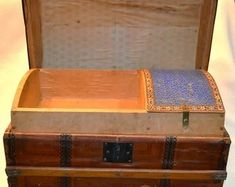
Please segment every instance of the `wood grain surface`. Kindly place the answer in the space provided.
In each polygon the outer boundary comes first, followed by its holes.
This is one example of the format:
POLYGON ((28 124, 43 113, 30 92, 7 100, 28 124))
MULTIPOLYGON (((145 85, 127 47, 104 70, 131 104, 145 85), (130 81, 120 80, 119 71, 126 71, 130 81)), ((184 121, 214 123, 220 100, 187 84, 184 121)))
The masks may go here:
POLYGON ((204 1, 201 8, 201 18, 203 18, 204 19, 200 19, 200 26, 198 38, 197 54, 196 63, 196 68, 199 69, 203 69, 207 70, 209 65, 210 52, 213 34, 215 20, 217 7, 217 0, 204 0, 204 1))
POLYGON ((110 111, 114 110, 118 111, 133 110, 144 110, 145 106, 145 100, 144 77, 140 71, 113 71, 81 70, 43 70, 35 69, 27 73, 21 82, 18 89, 18 93, 16 94, 15 101, 13 108, 21 107, 22 108, 68 108, 72 109, 74 108, 93 110, 100 109, 110 111))
MULTIPOLYGON (((221 137, 177 137, 173 148, 167 147, 169 143, 166 136, 150 136, 146 135, 142 136, 125 136, 109 135, 105 136, 100 134, 94 135, 70 134, 71 138, 71 142, 69 162, 71 167, 86 168, 84 167, 101 168, 115 168, 162 169, 164 167, 164 159, 169 150, 174 156, 172 162, 172 169, 181 170, 224 170, 226 166, 230 142, 228 135, 221 137), (132 163, 109 163, 103 161, 103 142, 129 143, 133 143, 133 159, 132 163)), ((59 167, 61 163, 61 151, 60 136, 63 134, 53 133, 25 133, 15 132, 10 126, 4 136, 5 153, 7 160, 7 165, 12 166, 59 167)))
POLYGON ((24 14, 24 18, 26 30, 27 45, 28 51, 28 55, 30 63, 29 62, 29 67, 34 67, 36 66, 41 67, 41 65, 43 58, 42 41, 41 16, 41 9, 40 0, 32 0, 34 1, 28 0, 22 0, 23 10, 24 14))
POLYGON ((143 169, 110 169, 104 168, 106 169, 92 168, 67 168, 45 167, 7 167, 6 172, 10 175, 13 170, 16 174, 20 176, 27 176, 56 177, 70 177, 93 178, 112 178, 123 179, 121 178, 128 179, 162 179, 185 180, 216 180, 216 175, 225 175, 226 177, 226 172, 222 171, 215 171, 211 170, 207 171, 197 170, 193 171, 187 170, 157 170, 151 169, 153 170, 143 169))

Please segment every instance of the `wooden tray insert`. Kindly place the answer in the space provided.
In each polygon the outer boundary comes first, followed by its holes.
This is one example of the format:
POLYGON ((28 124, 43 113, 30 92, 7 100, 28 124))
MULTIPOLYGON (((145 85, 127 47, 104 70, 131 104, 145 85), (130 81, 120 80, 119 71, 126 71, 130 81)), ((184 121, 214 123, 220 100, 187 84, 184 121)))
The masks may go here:
POLYGON ((27 73, 20 84, 15 99, 12 110, 12 125, 14 129, 20 132, 48 132, 71 133, 92 134, 96 133, 101 134, 133 134, 164 135, 168 134, 173 135, 183 135, 190 136, 195 135, 214 136, 221 136, 224 132, 224 112, 190 112, 189 119, 189 125, 185 128, 183 124, 183 111, 152 111, 148 110, 147 93, 146 86, 148 82, 145 78, 145 71, 137 70, 78 70, 34 69, 27 73))
POLYGON ((73 108, 88 110, 105 110, 109 111, 116 110, 114 111, 135 110, 143 110, 145 106, 144 79, 140 71, 117 71, 109 70, 105 71, 87 70, 32 70, 26 77, 27 80, 22 80, 22 89, 20 89, 18 96, 21 98, 16 98, 15 107, 24 108, 66 108, 75 109, 73 108))

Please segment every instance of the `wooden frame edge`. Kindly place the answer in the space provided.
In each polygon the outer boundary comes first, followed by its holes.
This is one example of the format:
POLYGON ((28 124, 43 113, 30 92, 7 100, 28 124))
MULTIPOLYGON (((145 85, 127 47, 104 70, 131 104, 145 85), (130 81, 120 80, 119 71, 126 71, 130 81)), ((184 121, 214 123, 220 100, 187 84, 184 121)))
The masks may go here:
POLYGON ((30 69, 32 70, 27 71, 25 75, 23 77, 18 85, 13 101, 11 112, 12 110, 12 112, 17 111, 19 104, 19 103, 22 93, 27 81, 28 81, 30 76, 31 76, 33 72, 38 71, 40 70, 38 69, 30 69))
POLYGON ((203 0, 203 3, 201 8, 200 19, 200 24, 198 36, 198 42, 195 68, 197 69, 201 69, 208 70, 210 55, 212 42, 214 26, 216 15, 217 6, 218 0, 203 0))
POLYGON ((6 170, 8 177, 27 176, 37 176, 64 177, 68 177, 97 178, 116 178, 139 179, 163 179, 186 180, 225 180, 227 176, 226 171, 220 170, 194 170, 196 171, 190 170, 168 170, 146 169, 117 169, 95 168, 71 168, 49 167, 7 167, 6 170))
MULTIPOLYGON (((147 142, 151 141, 155 142, 157 140, 162 139, 166 140, 164 139, 168 136, 164 135, 143 135, 123 134, 119 135, 115 134, 89 134, 83 133, 85 134, 68 133, 72 136, 76 138, 77 137, 84 139, 89 139, 98 138, 103 140, 104 139, 116 139, 119 141, 128 141, 126 140, 133 141, 140 141, 147 142)), ((225 133, 224 134, 223 136, 213 136, 209 137, 199 136, 176 136, 178 141, 185 141, 183 142, 192 141, 198 141, 198 142, 202 141, 207 140, 211 142, 223 142, 227 144, 231 144, 231 140, 230 139, 229 134, 225 133)), ((5 132, 5 134, 9 134, 9 133, 13 132, 16 137, 16 138, 21 137, 36 137, 41 136, 43 137, 48 136, 57 137, 61 135, 61 133, 49 132, 23 132, 15 131, 11 124, 10 124, 5 132)))
POLYGON ((22 4, 23 12, 24 17, 25 29, 27 44, 28 54, 29 68, 41 68, 42 66, 43 55, 42 54, 42 38, 41 33, 42 35, 41 24, 41 18, 40 11, 41 7, 40 2, 39 0, 22 0, 22 4))

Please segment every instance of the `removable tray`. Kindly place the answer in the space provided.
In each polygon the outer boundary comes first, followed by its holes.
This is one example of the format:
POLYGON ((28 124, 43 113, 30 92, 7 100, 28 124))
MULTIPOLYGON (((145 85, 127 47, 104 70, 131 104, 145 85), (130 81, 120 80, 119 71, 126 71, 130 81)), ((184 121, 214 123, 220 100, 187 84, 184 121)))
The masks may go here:
POLYGON ((212 136, 223 135, 224 131, 224 108, 215 83, 211 76, 207 72, 196 70, 183 70, 179 71, 171 70, 159 70, 155 71, 141 70, 81 70, 77 69, 71 70, 33 69, 26 74, 19 86, 12 109, 12 126, 20 132, 45 132, 78 133, 91 134, 95 133, 106 134, 134 134, 167 135, 183 135, 188 136, 195 135, 212 136), (183 120, 188 120, 186 126, 183 120), (171 81, 172 85, 167 82, 171 81))

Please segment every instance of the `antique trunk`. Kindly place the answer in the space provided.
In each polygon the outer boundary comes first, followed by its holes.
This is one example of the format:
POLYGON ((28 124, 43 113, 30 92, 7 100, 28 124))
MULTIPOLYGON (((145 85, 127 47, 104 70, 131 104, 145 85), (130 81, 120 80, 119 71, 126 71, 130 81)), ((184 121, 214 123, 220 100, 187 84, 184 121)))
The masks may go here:
POLYGON ((7 165, 6 172, 8 176, 9 186, 98 186, 179 187, 221 187, 226 177, 226 166, 230 143, 230 139, 224 127, 225 112, 218 88, 212 76, 207 72, 217 0, 76 0, 23 0, 30 69, 23 78, 17 90, 12 109, 11 122, 4 135, 4 142, 7 165))

